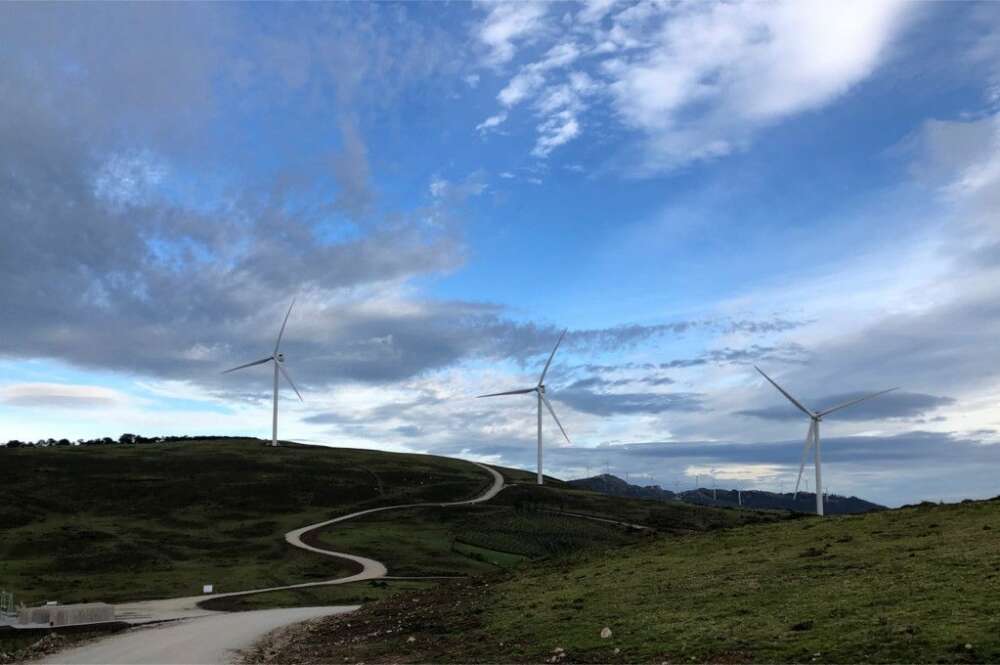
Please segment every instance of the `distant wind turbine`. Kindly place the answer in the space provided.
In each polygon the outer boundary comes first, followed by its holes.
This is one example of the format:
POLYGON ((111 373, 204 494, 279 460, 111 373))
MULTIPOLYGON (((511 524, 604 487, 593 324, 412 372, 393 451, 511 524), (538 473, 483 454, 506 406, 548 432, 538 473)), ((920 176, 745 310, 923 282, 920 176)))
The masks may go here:
POLYGON ((545 405, 568 443, 572 443, 558 418, 551 404, 545 395, 546 389, 544 380, 553 358, 567 331, 565 329, 560 336, 544 367, 537 385, 531 388, 481 395, 477 398, 536 393, 537 397, 537 484, 543 485, 543 461, 542 406, 545 405))
POLYGON ((819 516, 824 515, 824 504, 822 486, 819 424, 824 417, 834 412, 898 389, 892 388, 867 395, 844 403, 822 411, 814 411, 807 408, 787 392, 758 367, 754 366, 756 370, 783 395, 794 405, 809 417, 811 421, 807 434, 803 451, 795 492, 796 498, 810 448, 814 448, 816 511, 819 516))
POLYGON ((272 446, 278 446, 277 432, 278 414, 278 401, 279 397, 278 388, 279 380, 278 376, 280 372, 292 387, 301 402, 302 397, 284 366, 284 355, 279 349, 282 338, 291 310, 295 303, 294 299, 291 303, 281 326, 273 352, 270 356, 226 370, 223 374, 228 373, 245 368, 263 364, 274 361, 273 396, 272 446))

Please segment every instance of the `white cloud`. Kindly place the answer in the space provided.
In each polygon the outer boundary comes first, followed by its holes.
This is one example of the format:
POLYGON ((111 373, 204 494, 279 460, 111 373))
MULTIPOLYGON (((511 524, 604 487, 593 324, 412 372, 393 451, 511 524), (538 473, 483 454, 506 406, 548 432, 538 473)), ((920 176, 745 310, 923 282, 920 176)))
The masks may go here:
POLYGON ((11 406, 30 407, 40 407, 49 409, 105 407, 126 404, 129 400, 128 396, 115 390, 101 386, 53 383, 26 383, 8 385, 0 388, 0 403, 11 406))
MULTIPOLYGON (((816 2, 763 3, 754 2, 633 5, 616 13, 611 3, 594 2, 578 12, 570 40, 566 33, 552 35, 552 45, 541 58, 522 67, 497 96, 505 110, 538 97, 552 101, 559 71, 575 63, 592 65, 589 75, 581 67, 570 84, 579 95, 606 91, 615 116, 627 128, 639 132, 644 155, 639 172, 665 171, 693 160, 717 158, 749 144, 755 130, 788 116, 819 108, 835 100, 871 75, 885 59, 886 49, 902 27, 910 6, 898 0, 856 1, 836 3, 816 2)), ((539 157, 579 133, 579 113, 586 109, 579 105, 572 121, 548 116, 539 126, 540 136, 533 152, 539 157)))
POLYGON ((433 197, 440 197, 445 193, 448 187, 448 183, 446 180, 436 177, 431 180, 429 187, 430 192, 433 197))
POLYGON ((579 135, 580 131, 579 124, 571 111, 563 110, 546 119, 539 127, 540 135, 532 152, 535 157, 545 157, 555 148, 566 143, 579 135))
POLYGON ((556 45, 551 48, 540 61, 533 66, 536 70, 544 71, 564 67, 574 62, 581 54, 579 47, 574 42, 564 42, 556 45))
POLYGON ((735 482, 750 482, 754 483, 767 482, 773 482, 787 472, 787 469, 781 466, 772 464, 722 464, 718 466, 690 465, 684 469, 684 475, 690 478, 700 477, 702 486, 711 486, 713 478, 720 483, 727 482, 731 485, 735 482))
MULTIPOLYGON (((544 158, 555 148, 575 138, 580 132, 579 114, 584 107, 580 96, 593 92, 597 86, 585 72, 573 72, 569 78, 569 83, 546 87, 545 72, 561 69, 577 60, 581 52, 574 42, 562 42, 549 49, 541 60, 523 67, 498 94, 497 99, 505 107, 509 109, 532 97, 540 96, 535 105, 535 111, 542 119, 538 126, 539 137, 531 154, 537 157, 544 158)), ((507 118, 507 112, 503 111, 479 124, 476 130, 481 131, 497 126, 507 118)))
POLYGON ((536 35, 544 26, 544 19, 547 9, 545 3, 525 2, 501 3, 494 4, 478 30, 478 37, 489 49, 488 61, 494 65, 506 63, 512 59, 516 52, 515 42, 536 35))
POLYGON ((541 88, 545 82, 544 76, 535 68, 527 68, 510 80, 506 86, 499 92, 497 99, 504 106, 509 108, 518 104, 541 88))
POLYGON ((599 87, 585 72, 571 72, 566 83, 548 87, 535 103, 534 108, 537 114, 543 118, 537 127, 538 137, 532 152, 533 156, 540 158, 546 157, 556 148, 578 137, 581 132, 580 117, 587 108, 584 98, 599 91, 599 87))
POLYGON ((496 127, 506 121, 507 117, 507 112, 501 112, 492 116, 491 116, 486 119, 476 127, 476 130, 482 132, 496 127))
POLYGON ((655 35, 653 47, 632 58, 608 62, 615 107, 624 123, 647 134, 651 168, 668 168, 694 158, 709 158, 724 154, 748 140, 752 130, 768 122, 825 105, 871 74, 879 63, 881 55, 901 24, 905 5, 889 0, 863 3, 713 4, 694 5, 667 19, 655 35))
POLYGON ((444 199, 461 200, 480 195, 487 187, 485 180, 485 175, 481 170, 471 174, 461 182, 451 182, 438 176, 434 176, 429 185, 430 195, 436 199, 444 199))
POLYGON ((579 22, 584 23, 594 23, 600 21, 610 10, 614 5, 617 0, 588 0, 584 3, 584 7, 578 12, 576 17, 579 22))
POLYGON ((147 150, 137 152, 112 154, 100 167, 93 181, 94 193, 100 199, 114 206, 121 206, 144 203, 150 197, 157 186, 161 184, 167 176, 168 170, 163 160, 147 150))

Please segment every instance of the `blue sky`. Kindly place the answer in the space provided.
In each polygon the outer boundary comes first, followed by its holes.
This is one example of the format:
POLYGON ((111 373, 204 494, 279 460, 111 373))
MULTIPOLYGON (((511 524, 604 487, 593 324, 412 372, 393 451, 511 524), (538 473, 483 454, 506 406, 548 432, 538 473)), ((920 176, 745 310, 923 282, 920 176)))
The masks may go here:
POLYGON ((2 320, 0 332, 0 440, 144 433, 269 435, 269 372, 260 367, 222 377, 219 370, 267 354, 287 304, 297 295, 284 348, 306 402, 283 392, 282 436, 337 445, 434 452, 521 466, 533 463, 532 400, 474 401, 473 394, 532 382, 561 329, 570 330, 549 378, 550 394, 574 443, 561 446, 548 422, 550 472, 569 477, 610 466, 669 486, 713 473, 723 482, 774 489, 793 482, 806 425, 778 410, 782 398, 752 370, 755 362, 819 408, 844 395, 898 385, 899 395, 825 424, 830 487, 887 503, 997 495, 994 466, 1000 462, 1000 308, 995 286, 1000 275, 1000 11, 992 3, 592 3, 105 5, 8 5, 0 9, 0 177, 2 320))

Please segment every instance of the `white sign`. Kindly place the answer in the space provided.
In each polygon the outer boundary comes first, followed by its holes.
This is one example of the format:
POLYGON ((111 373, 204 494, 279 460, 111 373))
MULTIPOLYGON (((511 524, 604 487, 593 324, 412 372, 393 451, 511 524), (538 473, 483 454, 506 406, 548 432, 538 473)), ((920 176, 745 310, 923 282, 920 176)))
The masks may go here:
POLYGON ((203 585, 203 592, 204 594, 208 594, 213 593, 214 586, 211 584, 205 584, 207 585, 203 585))

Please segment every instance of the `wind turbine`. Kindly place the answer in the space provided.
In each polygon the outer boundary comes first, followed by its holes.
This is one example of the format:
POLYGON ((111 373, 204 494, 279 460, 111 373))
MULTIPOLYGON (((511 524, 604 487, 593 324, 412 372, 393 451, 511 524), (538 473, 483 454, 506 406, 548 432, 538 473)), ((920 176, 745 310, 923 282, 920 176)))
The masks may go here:
POLYGON ((281 341, 291 310, 295 303, 294 298, 283 320, 273 352, 270 356, 226 370, 223 374, 228 373, 245 368, 263 364, 274 361, 273 394, 272 447, 278 446, 277 433, 278 411, 278 400, 279 396, 278 389, 279 380, 278 376, 280 372, 292 387, 301 402, 302 397, 284 366, 284 354, 279 351, 281 341))
POLYGON ((832 413, 875 397, 899 389, 892 388, 867 395, 821 411, 813 411, 804 406, 787 392, 758 367, 754 366, 756 370, 794 405, 809 417, 811 421, 807 434, 803 451, 795 492, 796 499, 803 472, 810 448, 814 448, 816 511, 819 516, 824 515, 824 504, 822 488, 820 443, 819 426, 823 418, 832 413))
POLYGON ((542 462, 543 458, 542 409, 543 403, 548 410, 568 443, 571 443, 550 402, 545 396, 546 388, 544 381, 545 377, 553 358, 567 331, 566 329, 560 336, 544 367, 537 385, 531 388, 481 395, 477 398, 536 393, 537 397, 537 484, 543 485, 542 462))

